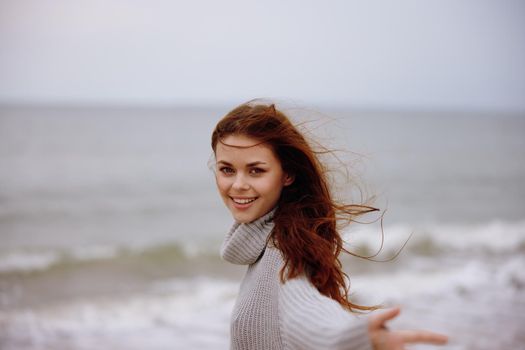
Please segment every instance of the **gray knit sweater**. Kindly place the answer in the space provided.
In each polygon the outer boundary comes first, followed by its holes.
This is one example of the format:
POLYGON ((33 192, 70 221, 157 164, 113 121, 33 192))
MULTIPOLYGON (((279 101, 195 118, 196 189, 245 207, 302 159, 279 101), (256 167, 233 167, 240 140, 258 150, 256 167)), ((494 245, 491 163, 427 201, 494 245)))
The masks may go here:
POLYGON ((283 284, 280 280, 279 273, 284 261, 279 250, 266 242, 274 226, 272 221, 275 208, 269 213, 250 223, 241 224, 236 222, 228 233, 221 248, 221 257, 231 263, 249 265, 241 285, 231 318, 231 349, 240 350, 258 349, 262 350, 275 349, 345 349, 368 350, 372 348, 369 340, 366 320, 359 319, 354 315, 341 307, 336 301, 321 294, 309 281, 305 276, 288 280, 283 284))

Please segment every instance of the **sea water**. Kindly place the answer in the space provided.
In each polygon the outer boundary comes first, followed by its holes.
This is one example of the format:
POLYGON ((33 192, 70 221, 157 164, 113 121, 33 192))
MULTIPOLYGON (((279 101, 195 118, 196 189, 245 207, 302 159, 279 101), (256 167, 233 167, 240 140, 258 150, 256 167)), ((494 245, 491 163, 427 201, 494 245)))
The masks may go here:
MULTIPOLYGON (((213 174, 207 165, 211 155, 210 134, 218 119, 229 110, 225 108, 1 107, 0 112, 0 349, 228 349, 229 316, 244 269, 219 260, 218 247, 233 220, 216 193, 213 174)), ((398 257, 390 262, 374 262, 345 255, 342 260, 351 282, 351 299, 364 304, 401 305, 403 312, 390 328, 428 328, 448 334, 451 340, 446 349, 516 349, 525 344, 525 170, 525 115, 490 112, 479 113, 423 111, 391 112, 324 110, 320 113, 295 108, 286 110, 320 142, 332 148, 345 150, 335 154, 346 164, 352 181, 339 183, 344 198, 355 201, 375 195, 375 205, 382 209, 382 216, 362 218, 371 224, 353 224, 342 231, 350 251, 360 254, 372 254, 380 248, 383 231, 385 244, 377 260, 390 260, 406 242, 398 257)), ((336 158, 331 158, 332 164, 343 174, 336 158)))

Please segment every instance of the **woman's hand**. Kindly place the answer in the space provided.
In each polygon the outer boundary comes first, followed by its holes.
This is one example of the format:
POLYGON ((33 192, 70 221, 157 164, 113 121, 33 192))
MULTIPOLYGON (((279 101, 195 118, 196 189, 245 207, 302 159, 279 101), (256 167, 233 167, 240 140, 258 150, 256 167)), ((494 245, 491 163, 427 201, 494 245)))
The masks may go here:
POLYGON ((405 349, 405 344, 410 343, 425 343, 429 344, 442 345, 447 343, 448 337, 444 335, 432 332, 419 330, 407 330, 391 331, 385 326, 386 322, 398 316, 400 312, 400 308, 395 308, 376 314, 369 316, 369 335, 373 346, 375 350, 401 350, 405 349))

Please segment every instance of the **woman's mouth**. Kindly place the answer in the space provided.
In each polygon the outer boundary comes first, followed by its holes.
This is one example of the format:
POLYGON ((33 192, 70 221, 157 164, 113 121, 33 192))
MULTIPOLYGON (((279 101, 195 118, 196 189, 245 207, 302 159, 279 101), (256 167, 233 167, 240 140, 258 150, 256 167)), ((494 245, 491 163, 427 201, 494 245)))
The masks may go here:
POLYGON ((244 209, 249 207, 258 197, 244 198, 238 198, 230 197, 232 200, 235 208, 240 209, 244 209))

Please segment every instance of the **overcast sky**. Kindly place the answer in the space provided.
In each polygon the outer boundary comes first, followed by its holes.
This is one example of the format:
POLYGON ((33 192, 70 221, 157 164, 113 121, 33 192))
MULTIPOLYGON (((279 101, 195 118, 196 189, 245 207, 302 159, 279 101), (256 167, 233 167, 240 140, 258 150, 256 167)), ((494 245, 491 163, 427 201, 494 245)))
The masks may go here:
POLYGON ((300 103, 382 108, 420 108, 525 110, 525 1, 484 0, 372 1, 239 0, 155 1, 78 0, 59 1, 40 0, 0 0, 0 103, 63 103, 144 104, 234 104, 257 96, 296 101, 300 103))

